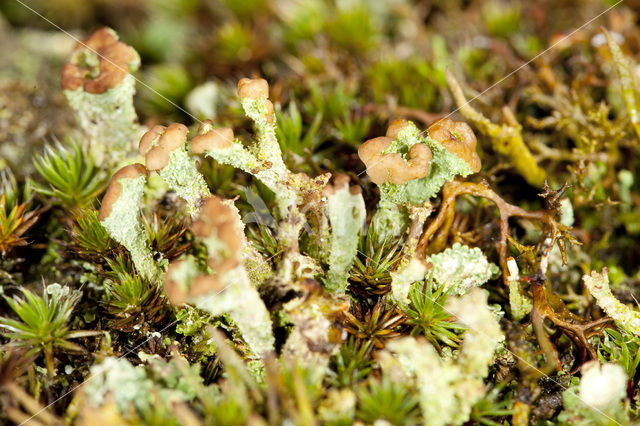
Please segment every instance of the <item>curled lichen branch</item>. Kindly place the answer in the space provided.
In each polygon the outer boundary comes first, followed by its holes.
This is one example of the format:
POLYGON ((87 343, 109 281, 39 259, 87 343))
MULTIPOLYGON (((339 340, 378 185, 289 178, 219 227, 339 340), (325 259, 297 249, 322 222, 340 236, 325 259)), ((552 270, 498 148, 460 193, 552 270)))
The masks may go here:
POLYGON ((162 178, 177 195, 186 201, 189 213, 192 218, 197 216, 199 208, 202 204, 211 194, 203 177, 197 169, 195 162, 189 155, 186 149, 186 138, 188 131, 187 127, 178 123, 174 123, 167 127, 156 125, 140 139, 139 150, 145 157, 146 168, 150 171, 157 171, 162 178))
POLYGON ((255 355, 261 355, 274 349, 274 341, 269 313, 251 281, 243 262, 244 258, 244 248, 247 244, 240 215, 232 202, 213 196, 204 203, 197 219, 193 222, 191 229, 195 236, 200 238, 207 250, 207 265, 210 271, 201 271, 195 259, 189 256, 171 263, 164 278, 164 288, 171 303, 177 305, 187 302, 214 315, 228 314, 235 323, 255 355))

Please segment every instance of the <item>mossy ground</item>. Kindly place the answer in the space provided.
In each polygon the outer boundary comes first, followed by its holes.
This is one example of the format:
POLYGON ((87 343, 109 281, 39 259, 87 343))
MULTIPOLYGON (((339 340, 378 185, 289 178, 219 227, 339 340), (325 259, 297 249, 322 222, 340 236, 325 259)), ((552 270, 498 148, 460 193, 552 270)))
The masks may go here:
MULTIPOLYGON (((135 77, 150 87, 137 83, 135 104, 141 125, 189 123, 192 136, 203 118, 234 129, 239 141, 252 139, 252 129, 235 94, 235 81, 244 76, 261 76, 269 81, 279 127, 276 131, 287 169, 314 177, 326 172, 349 175, 352 185, 361 186, 369 225, 381 191, 369 181, 356 152, 362 141, 382 134, 396 116, 413 120, 421 130, 453 111, 452 119, 474 121, 451 94, 446 69, 460 82, 469 104, 497 126, 486 132, 475 126, 482 170, 465 178, 467 182, 487 184, 506 203, 530 211, 545 211, 570 228, 575 243, 546 252, 549 223, 514 216, 509 222, 508 255, 516 259, 523 279, 514 287, 495 274, 482 288, 506 338, 490 364, 482 398, 473 405, 469 421, 478 424, 625 423, 638 420, 640 338, 611 323, 587 328, 606 318, 580 280, 583 274, 607 268, 614 296, 635 309, 640 295, 640 145, 635 120, 640 58, 639 5, 625 1, 569 37, 565 37, 615 3, 609 0, 525 1, 476 0, 396 1, 357 0, 75 1, 32 0, 27 5, 70 32, 85 35, 107 24, 140 53, 142 65, 135 77), (596 411, 580 404, 580 368, 592 358, 624 367, 628 393, 596 411), (529 180, 522 159, 506 145, 520 137, 543 173, 549 186, 529 180), (533 311, 511 313, 509 289, 532 301, 533 311), (612 55, 599 24, 609 29, 629 66, 626 74, 617 51, 612 55), (543 291, 538 291, 540 259, 548 260, 543 291), (577 324, 587 341, 566 328, 577 324)), ((72 153, 86 141, 59 87, 60 70, 75 43, 14 0, 0 1, 0 194, 0 317, 17 321, 20 315, 5 298, 26 297, 25 288, 41 298, 48 284, 59 283, 74 291, 73 309, 65 320, 63 312, 44 322, 36 314, 26 331, 0 330, 0 423, 21 423, 34 415, 46 425, 100 418, 113 424, 372 423, 380 419, 399 424, 431 423, 420 397, 421 381, 394 380, 385 363, 386 345, 410 335, 431 341, 441 359, 456 357, 468 334, 442 307, 448 298, 425 281, 408 309, 392 301, 391 277, 403 264, 405 237, 376 238, 374 226, 359 242, 357 260, 349 272, 347 298, 337 301, 323 294, 321 277, 296 284, 323 315, 302 315, 292 291, 276 280, 257 289, 271 315, 277 353, 288 351, 287 338, 303 339, 301 323, 312 324, 305 332, 335 327, 343 332, 318 346, 335 349, 324 370, 276 359, 257 360, 229 315, 213 316, 192 306, 171 307, 158 283, 140 278, 127 252, 104 233, 94 213, 114 169, 89 154, 72 153), (66 148, 65 160, 42 171, 44 145, 66 148), (82 384, 111 365, 121 374, 82 384), (334 315, 343 302, 349 311, 334 315), (52 341, 52 327, 62 334, 52 341), (420 297, 431 294, 438 304, 420 297)), ((283 213, 273 192, 249 174, 201 156, 198 167, 212 193, 234 201, 245 221, 249 242, 272 266, 284 259, 276 239, 283 213)), ((421 249, 426 254, 440 253, 458 243, 479 248, 489 261, 501 266, 500 226, 494 202, 467 194, 459 196, 453 210, 442 211, 443 225, 421 249)), ((148 189, 143 199, 144 228, 157 259, 171 261, 186 252, 206 268, 207 248, 187 229, 184 203, 161 185, 148 189)), ((432 197, 425 228, 435 220, 446 196, 432 197)), ((301 254, 316 254, 312 236, 303 234, 299 241, 301 254)), ((410 225, 405 209, 389 216, 404 218, 403 233, 410 225)))

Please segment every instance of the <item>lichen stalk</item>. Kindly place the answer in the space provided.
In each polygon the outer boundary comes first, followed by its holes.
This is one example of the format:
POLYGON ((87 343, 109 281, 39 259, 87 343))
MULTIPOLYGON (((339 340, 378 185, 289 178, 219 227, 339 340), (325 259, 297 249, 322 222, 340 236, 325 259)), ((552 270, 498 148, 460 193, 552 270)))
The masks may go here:
POLYGON ((212 196, 202 175, 197 169, 194 161, 188 154, 185 149, 181 148, 174 151, 170 154, 169 164, 159 172, 160 176, 177 195, 186 201, 188 212, 191 217, 197 216, 200 207, 206 198, 212 196))
POLYGON ((141 175, 134 178, 122 178, 118 180, 122 188, 121 195, 113 205, 109 216, 101 221, 109 235, 125 247, 129 253, 138 273, 150 280, 155 281, 161 276, 162 270, 155 261, 153 253, 149 247, 140 217, 141 213, 140 207, 147 176, 141 175))

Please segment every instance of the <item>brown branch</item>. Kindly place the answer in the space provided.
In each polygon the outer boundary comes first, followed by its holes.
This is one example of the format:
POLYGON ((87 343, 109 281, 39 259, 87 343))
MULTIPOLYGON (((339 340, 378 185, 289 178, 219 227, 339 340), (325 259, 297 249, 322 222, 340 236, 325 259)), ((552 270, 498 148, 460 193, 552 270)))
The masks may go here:
POLYGON ((495 204, 499 212, 500 239, 497 245, 500 263, 503 273, 503 280, 507 286, 508 271, 507 266, 509 225, 508 221, 512 217, 519 217, 543 223, 549 227, 552 240, 551 247, 559 237, 568 237, 568 229, 557 222, 551 213, 545 210, 529 211, 508 203, 492 190, 484 183, 477 183, 452 181, 447 183, 443 186, 442 197, 442 203, 438 214, 423 234, 418 245, 418 254, 425 256, 430 245, 431 238, 438 232, 433 241, 432 251, 439 251, 444 248, 455 213, 455 202, 458 196, 467 194, 488 199, 495 204))
POLYGON ((551 341, 544 328, 544 321, 549 319, 560 332, 568 336, 577 350, 575 366, 579 366, 587 360, 597 359, 596 351, 588 341, 589 338, 602 332, 605 326, 613 320, 608 317, 593 321, 586 321, 570 312, 559 298, 551 292, 547 279, 542 278, 532 283, 532 289, 534 304, 531 314, 531 322, 539 344, 545 355, 548 373, 554 370, 561 370, 561 366, 555 346, 551 341))
MULTIPOLYGON (((496 244, 504 283, 508 286, 508 270, 507 265, 509 233, 509 218, 518 217, 538 222, 548 228, 538 245, 542 252, 536 275, 528 280, 525 276, 521 280, 531 282, 534 304, 531 314, 531 321, 535 335, 547 361, 545 369, 549 373, 554 370, 560 370, 561 366, 557 351, 545 328, 545 320, 551 321, 559 333, 567 335, 577 350, 577 366, 588 359, 596 359, 596 354, 588 339, 602 331, 605 325, 612 320, 608 318, 588 322, 569 311, 560 298, 551 292, 546 275, 549 253, 557 241, 564 257, 565 240, 574 243, 578 242, 569 232, 569 228, 557 222, 553 214, 554 209, 546 210, 528 211, 507 202, 499 196, 484 183, 477 183, 450 181, 443 186, 441 206, 437 215, 424 232, 419 242, 417 252, 422 258, 429 252, 441 251, 446 245, 455 214, 455 203, 458 196, 465 194, 485 198, 493 202, 498 209, 499 217, 500 241, 496 244)), ((551 191, 547 189, 545 200, 553 201, 553 197, 562 193, 562 189, 558 191, 551 191)))

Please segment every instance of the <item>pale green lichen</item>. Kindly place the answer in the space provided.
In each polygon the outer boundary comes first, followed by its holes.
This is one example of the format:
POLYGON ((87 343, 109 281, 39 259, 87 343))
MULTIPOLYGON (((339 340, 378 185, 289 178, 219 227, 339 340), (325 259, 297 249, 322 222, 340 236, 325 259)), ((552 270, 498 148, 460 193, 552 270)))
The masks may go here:
MULTIPOLYGON (((470 417, 472 406, 485 395, 484 379, 488 374, 489 366, 493 359, 495 350, 504 338, 497 320, 487 304, 487 294, 479 289, 473 289, 464 297, 448 299, 446 309, 458 317, 459 322, 468 327, 462 347, 456 359, 442 359, 433 346, 423 340, 418 340, 412 337, 406 337, 389 342, 387 348, 396 354, 397 358, 406 374, 415 380, 420 393, 419 399, 425 425, 434 426, 465 423, 470 417)), ((389 362, 382 362, 382 369, 390 368, 389 362)))
POLYGON ((411 225, 408 231, 404 246, 402 249, 402 259, 400 263, 400 267, 405 264, 416 255, 421 236, 421 232, 426 222, 432 211, 432 207, 431 203, 427 203, 422 206, 407 206, 408 214, 408 218, 411 224, 411 225))
POLYGON ((260 285, 273 275, 273 271, 267 260, 249 243, 248 243, 243 246, 243 252, 244 266, 251 281, 254 286, 260 285))
MULTIPOLYGON (((234 202, 231 200, 227 200, 223 202, 236 213, 238 220, 234 223, 237 233, 241 238, 242 242, 241 251, 241 257, 246 271, 254 287, 256 287, 262 283, 272 275, 273 271, 266 258, 264 258, 246 238, 244 222, 240 218, 240 213, 234 202)), ((210 249, 208 253, 212 253, 210 249)))
POLYGON ((432 255, 426 258, 427 262, 433 264, 433 278, 439 286, 444 286, 446 291, 460 295, 464 294, 472 287, 476 287, 481 285, 488 281, 491 277, 499 272, 498 267, 488 261, 480 249, 476 247, 472 248, 456 242, 452 247, 447 249, 440 253, 432 255))
POLYGON ((623 169, 618 172, 616 177, 618 182, 618 190, 621 201, 625 204, 623 207, 624 210, 628 210, 629 206, 628 205, 632 204, 632 189, 635 181, 634 174, 629 170, 623 169))
POLYGON ((171 153, 168 165, 159 171, 161 177, 176 194, 187 202, 188 211, 191 217, 197 216, 200 206, 205 199, 212 196, 202 175, 197 169, 194 161, 182 146, 171 153))
MULTIPOLYGON (((148 363, 149 369, 142 365, 133 366, 128 360, 123 358, 107 357, 101 363, 91 367, 91 380, 87 380, 81 391, 93 407, 97 408, 113 400, 121 415, 126 416, 132 414, 130 409, 134 408, 143 414, 151 410, 158 397, 164 404, 192 400, 195 396, 190 384, 182 376, 180 368, 174 364, 178 362, 186 362, 182 358, 165 361, 154 355, 142 360, 148 363)), ((190 369, 194 377, 198 377, 199 365, 193 365, 190 369)))
MULTIPOLYGON (((233 262, 238 261, 236 265, 227 270, 217 270, 214 266, 210 277, 215 283, 208 293, 187 297, 187 302, 215 316, 228 314, 255 355, 260 356, 274 350, 275 342, 272 331, 272 325, 269 312, 253 284, 243 264, 243 251, 234 252, 223 239, 218 237, 218 229, 214 228, 208 236, 204 237, 202 241, 208 252, 209 264, 222 265, 226 262, 233 262)), ((177 284, 184 294, 188 295, 195 280, 203 274, 199 269, 197 260, 191 256, 186 256, 182 261, 170 269, 167 280, 177 284)), ((236 234, 241 237, 241 246, 249 245, 243 233, 243 225, 238 212, 232 201, 221 202, 234 213, 235 219, 233 223, 224 225, 235 227, 236 234)))
POLYGON ((579 387, 579 394, 583 401, 588 405, 602 410, 606 409, 612 405, 617 405, 626 397, 627 391, 627 377, 623 367, 619 365, 609 363, 601 365, 599 361, 593 361, 584 365, 581 370, 582 374, 579 387))
POLYGON ((405 308, 409 303, 409 293, 413 284, 424 280, 427 269, 425 263, 421 260, 413 257, 410 261, 396 271, 390 274, 392 279, 391 286, 391 292, 394 300, 400 307, 405 308))
POLYGON ((223 290, 199 297, 192 301, 193 305, 214 315, 220 315, 226 312, 237 326, 243 338, 254 353, 259 356, 274 350, 275 344, 270 316, 257 290, 252 286, 248 276, 243 267, 237 267, 218 277, 223 286, 223 290))
MULTIPOLYGON (((278 278, 286 282, 297 279, 311 278, 321 271, 318 262, 309 256, 302 255, 299 250, 299 237, 307 222, 307 214, 318 217, 324 214, 321 194, 329 179, 329 174, 311 178, 302 173, 292 173, 285 165, 275 131, 275 116, 268 111, 267 106, 270 102, 263 96, 255 99, 245 98, 241 100, 246 115, 254 121, 256 132, 256 142, 247 147, 237 140, 226 146, 207 150, 206 155, 221 163, 233 166, 253 175, 274 193, 281 222, 276 237, 279 246, 285 254, 278 269, 278 278)), ((216 131, 210 124, 206 123, 200 130, 200 134, 216 131)))
POLYGON ((473 173, 468 164, 462 159, 451 153, 438 142, 428 136, 423 136, 419 129, 411 122, 399 133, 397 138, 385 152, 405 153, 414 145, 421 142, 431 149, 432 159, 428 174, 423 178, 415 179, 403 184, 384 183, 380 187, 382 199, 399 204, 406 204, 421 205, 437 194, 445 183, 457 176, 465 177, 473 173))
POLYGON ((404 233, 408 225, 409 225, 408 216, 405 208, 387 199, 381 198, 378 203, 377 207, 372 219, 372 227, 376 229, 377 241, 378 243, 398 237, 404 233))
POLYGON ((101 222, 104 227, 112 238, 124 246, 129 252, 137 271, 144 277, 153 281, 157 280, 163 272, 154 259, 154 255, 149 246, 141 220, 141 211, 140 207, 147 176, 141 175, 134 178, 122 178, 118 181, 122 188, 120 197, 114 202, 109 216, 101 222))
POLYGON ((123 358, 107 357, 103 362, 91 367, 91 375, 92 379, 87 381, 82 390, 93 406, 98 407, 106 402, 108 397, 113 398, 120 412, 126 412, 132 406, 143 409, 152 403, 151 389, 153 388, 153 382, 146 377, 144 366, 134 366, 127 360, 123 358))
POLYGON ((282 156, 281 149, 276 137, 276 120, 274 114, 269 115, 266 109, 266 102, 269 102, 266 97, 260 97, 255 99, 247 98, 242 99, 241 103, 246 115, 254 121, 257 137, 257 144, 252 147, 253 154, 260 160, 269 162, 271 166, 277 169, 286 169, 282 156), (266 118, 270 116, 271 122, 266 118))
POLYGON ((560 223, 565 226, 570 227, 574 225, 575 219, 574 211, 573 206, 569 198, 565 196, 560 202, 560 223))
POLYGON ((348 282, 349 272, 357 254, 358 239, 366 219, 366 212, 364 200, 361 193, 352 194, 347 183, 341 187, 335 189, 334 193, 326 195, 327 203, 325 213, 328 218, 330 226, 330 231, 327 261, 329 268, 324 285, 330 292, 345 293, 348 282))
POLYGON ((314 366, 319 369, 327 367, 330 356, 339 351, 340 341, 337 337, 338 328, 336 326, 342 315, 349 307, 349 297, 344 294, 332 294, 320 288, 311 289, 301 289, 302 297, 296 297, 283 306, 287 318, 294 326, 282 349, 282 354, 296 360, 302 365, 309 366, 314 366))
POLYGON ((507 261, 507 265, 509 273, 507 280, 509 288, 509 301, 512 317, 518 322, 531 312, 533 305, 532 301, 521 293, 519 270, 515 259, 509 258, 507 261))
POLYGON ((355 392, 349 388, 341 389, 332 388, 328 390, 327 394, 318 407, 318 416, 320 420, 326 424, 352 424, 355 418, 357 398, 355 392))
POLYGON ((183 257, 178 265, 171 268, 169 277, 173 282, 177 283, 180 288, 184 293, 188 293, 193 281, 200 273, 198 260, 192 255, 188 255, 183 257))
POLYGON ((452 298, 447 301, 446 308, 457 317, 459 322, 468 328, 464 338, 464 343, 461 350, 458 354, 457 362, 470 377, 481 380, 488 375, 490 365, 497 347, 504 339, 498 320, 500 316, 487 302, 489 292, 476 288, 469 291, 468 295, 458 298, 452 298))
MULTIPOLYGON (((293 177, 291 173, 284 165, 281 159, 275 163, 271 161, 273 154, 280 154, 279 147, 277 152, 273 152, 273 147, 269 148, 272 152, 268 154, 262 148, 262 144, 259 143, 255 148, 250 150, 244 147, 240 141, 235 139, 230 147, 208 150, 205 154, 220 163, 230 165, 254 176, 258 179, 266 186, 273 191, 276 197, 280 213, 284 216, 288 214, 291 207, 296 205, 297 195, 291 181, 293 177), (257 153, 263 153, 259 158, 257 153)), ((205 128, 204 132, 215 131, 213 128, 207 129, 205 128)))
POLYGON ((187 110, 201 119, 217 116, 218 106, 221 100, 221 93, 222 91, 219 85, 212 81, 208 81, 194 88, 185 98, 185 105, 187 110))
POLYGON ((133 102, 135 91, 135 78, 128 73, 119 85, 100 94, 94 94, 85 92, 82 87, 75 90, 65 90, 64 93, 70 105, 76 113, 79 124, 85 133, 89 151, 97 163, 117 164, 134 152, 142 131, 138 123, 138 119, 133 102))
MULTIPOLYGON (((251 174, 255 173, 259 173, 262 166, 260 162, 250 153, 246 150, 238 139, 235 139, 230 147, 225 147, 227 148, 210 150, 205 154, 222 164, 227 164, 251 174)), ((203 132, 215 131, 212 127, 211 130, 206 130, 203 132)))
POLYGON ((422 178, 411 180, 403 184, 383 183, 380 187, 380 201, 372 219, 381 241, 388 237, 397 237, 403 233, 408 224, 406 207, 416 206, 420 207, 425 206, 428 201, 437 194, 445 183, 452 180, 457 176, 465 177, 473 173, 469 165, 463 160, 450 152, 438 142, 427 135, 423 135, 413 122, 409 122, 399 133, 397 137, 385 151, 385 153, 398 153, 404 156, 413 145, 421 143, 429 147, 432 157, 427 175, 422 178))
MULTIPOLYGON (((256 289, 252 286, 244 267, 240 266, 215 276, 221 285, 219 290, 187 300, 190 304, 215 316, 228 314, 255 355, 261 355, 274 349, 274 341, 269 313, 266 308, 256 289)), ((177 283, 187 292, 193 284, 193 280, 200 274, 195 261, 188 257, 178 267, 172 269, 169 279, 177 283)))
POLYGON ((184 336, 196 336, 199 331, 204 329, 210 317, 201 311, 189 305, 184 305, 176 310, 176 332, 184 336))
POLYGON ((582 278, 585 285, 596 300, 598 305, 619 325, 630 333, 640 336, 640 312, 632 310, 630 307, 618 301, 612 293, 609 284, 608 272, 607 268, 603 268, 602 272, 598 273, 594 271, 589 275, 585 274, 582 278))
POLYGON ((564 410, 558 415, 558 422, 563 425, 597 426, 629 424, 629 419, 626 411, 624 402, 627 392, 627 377, 622 366, 610 363, 602 364, 598 361, 590 361, 582 366, 582 376, 578 384, 576 384, 577 378, 573 378, 571 386, 562 393, 564 410))

